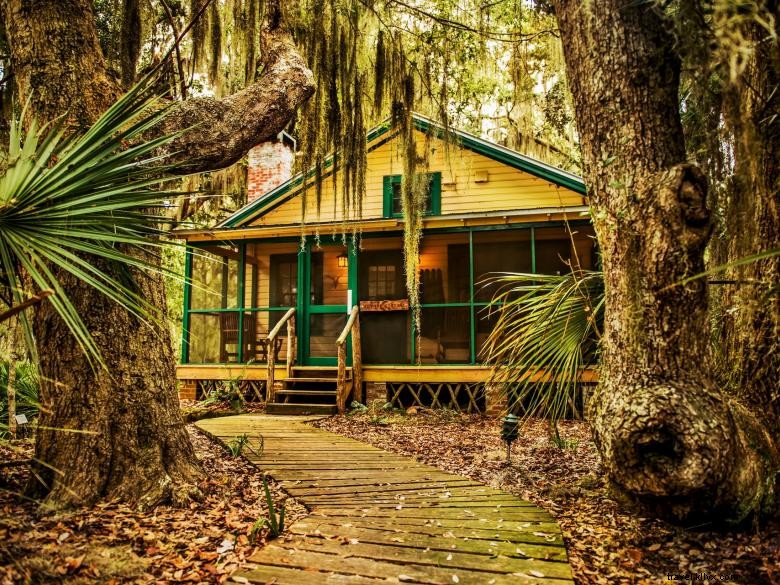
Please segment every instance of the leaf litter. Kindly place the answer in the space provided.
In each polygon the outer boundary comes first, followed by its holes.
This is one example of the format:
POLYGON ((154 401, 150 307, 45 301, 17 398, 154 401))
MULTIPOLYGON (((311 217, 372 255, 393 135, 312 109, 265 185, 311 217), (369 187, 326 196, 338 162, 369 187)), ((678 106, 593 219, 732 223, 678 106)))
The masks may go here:
POLYGON ((506 446, 500 439, 500 421, 486 416, 461 414, 450 411, 417 408, 414 413, 387 412, 385 425, 373 424, 370 412, 329 417, 314 423, 320 428, 363 441, 386 450, 407 456, 445 471, 465 476, 519 496, 548 511, 561 526, 575 580, 579 585, 624 584, 646 585, 668 582, 670 574, 691 582, 709 575, 709 580, 748 585, 780 585, 780 521, 730 532, 703 526, 687 529, 645 516, 608 485, 586 421, 562 421, 558 426, 567 446, 561 449, 551 443, 547 421, 530 420, 512 447, 511 465, 506 463, 506 446))
MULTIPOLYGON (((206 496, 202 502, 193 502, 186 509, 161 506, 144 513, 119 502, 98 503, 95 507, 46 515, 39 514, 36 503, 20 496, 29 475, 28 468, 23 466, 0 469, 0 585, 23 583, 41 584, 196 583, 223 583, 236 569, 250 567, 248 559, 270 539, 267 528, 252 531, 255 522, 268 514, 260 471, 244 459, 230 457, 224 448, 190 425, 190 437, 204 469, 204 482, 199 486, 206 496)), ((275 507, 285 506, 288 526, 307 514, 305 508, 286 495, 273 481, 268 481, 275 507)), ((32 444, 28 439, 20 452, 16 444, 12 450, 0 444, 0 461, 31 456, 32 444)))

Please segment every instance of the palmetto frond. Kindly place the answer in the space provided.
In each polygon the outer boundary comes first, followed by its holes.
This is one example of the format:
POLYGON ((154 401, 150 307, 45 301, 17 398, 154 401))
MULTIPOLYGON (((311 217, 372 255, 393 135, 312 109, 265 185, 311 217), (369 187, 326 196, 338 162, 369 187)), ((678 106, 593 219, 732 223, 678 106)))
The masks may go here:
MULTIPOLYGON (((138 294, 128 278, 117 276, 116 266, 161 270, 133 249, 159 246, 163 216, 157 213, 167 195, 158 189, 162 179, 172 170, 156 153, 176 136, 165 136, 144 141, 143 133, 160 122, 167 112, 157 99, 149 98, 148 79, 125 94, 82 135, 66 137, 64 126, 57 122, 41 127, 34 119, 25 131, 19 120, 12 120, 5 172, 0 178, 0 275, 9 293, 6 300, 15 306, 24 300, 23 285, 25 273, 36 289, 51 289, 56 293, 48 298, 79 344, 94 362, 103 363, 96 346, 75 308, 58 281, 56 273, 64 270, 123 306, 141 319, 155 319, 157 309, 138 294)), ((32 338, 27 320, 23 319, 29 343, 32 348, 32 338)))
POLYGON ((574 404, 576 388, 584 369, 595 366, 604 308, 603 277, 601 272, 577 270, 563 275, 519 274, 503 274, 491 280, 501 286, 488 311, 497 313, 497 323, 486 343, 486 358, 493 366, 491 381, 508 391, 512 407, 519 405, 524 416, 541 416, 554 422, 562 418, 570 404, 574 404))

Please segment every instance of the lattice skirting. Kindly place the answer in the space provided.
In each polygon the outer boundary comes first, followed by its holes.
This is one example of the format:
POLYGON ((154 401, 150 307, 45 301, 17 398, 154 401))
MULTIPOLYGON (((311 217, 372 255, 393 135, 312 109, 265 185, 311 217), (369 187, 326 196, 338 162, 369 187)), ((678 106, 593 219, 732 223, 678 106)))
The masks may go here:
MULTIPOLYGON (((247 401, 264 401, 266 396, 266 382, 263 380, 240 380, 236 382, 242 394, 247 401)), ((205 398, 212 392, 225 386, 230 382, 223 380, 196 380, 196 399, 200 400, 205 398)))
POLYGON ((412 406, 418 406, 436 408, 446 408, 460 412, 466 412, 470 413, 485 412, 486 402, 484 384, 478 383, 387 383, 389 402, 396 408, 408 408, 412 406))

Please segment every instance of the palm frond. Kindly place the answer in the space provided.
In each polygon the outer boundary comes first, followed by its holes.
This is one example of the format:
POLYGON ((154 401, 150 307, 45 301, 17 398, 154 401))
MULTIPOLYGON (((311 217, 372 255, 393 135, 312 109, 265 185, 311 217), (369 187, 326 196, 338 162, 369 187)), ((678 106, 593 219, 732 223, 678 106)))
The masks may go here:
MULTIPOLYGON (((124 266, 171 274, 147 258, 154 257, 152 250, 162 245, 164 214, 159 212, 165 199, 176 194, 160 191, 159 187, 174 169, 159 155, 160 149, 179 135, 165 136, 145 140, 142 135, 162 120, 170 110, 160 100, 150 95, 151 79, 146 78, 118 100, 82 136, 66 136, 60 119, 42 127, 34 119, 26 130, 19 120, 12 120, 5 173, 0 178, 0 276, 14 305, 26 298, 22 283, 29 279, 37 289, 52 289, 55 294, 48 299, 70 329, 78 343, 94 364, 104 364, 96 345, 70 299, 57 280, 57 273, 65 271, 125 307, 130 313, 143 320, 150 321, 159 319, 158 310, 129 285, 125 275, 116 275, 115 266, 124 266)), ((22 319, 32 356, 35 352, 29 321, 22 319)))
POLYGON ((564 275, 518 274, 502 274, 490 279, 490 284, 499 288, 486 311, 498 319, 486 342, 484 357, 493 365, 490 382, 502 388, 510 396, 510 408, 519 409, 523 418, 534 415, 546 418, 554 422, 564 417, 568 408, 575 403, 576 389, 585 368, 595 367, 604 308, 603 277, 601 272, 576 270, 564 275))

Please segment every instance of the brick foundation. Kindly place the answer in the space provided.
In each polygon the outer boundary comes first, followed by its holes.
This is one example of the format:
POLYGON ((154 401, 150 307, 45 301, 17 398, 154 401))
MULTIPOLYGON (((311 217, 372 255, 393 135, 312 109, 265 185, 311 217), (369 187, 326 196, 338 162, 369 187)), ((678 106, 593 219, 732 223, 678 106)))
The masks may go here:
POLYGON ((365 385, 366 405, 370 407, 377 402, 380 407, 388 401, 387 384, 383 382, 366 382, 365 385))
POLYGON ((507 413, 507 407, 506 396, 502 394, 501 388, 497 385, 485 384, 485 414, 492 417, 500 417, 507 413))
POLYGON ((183 380, 179 382, 178 394, 180 400, 196 400, 197 390, 197 381, 193 380, 183 380))

